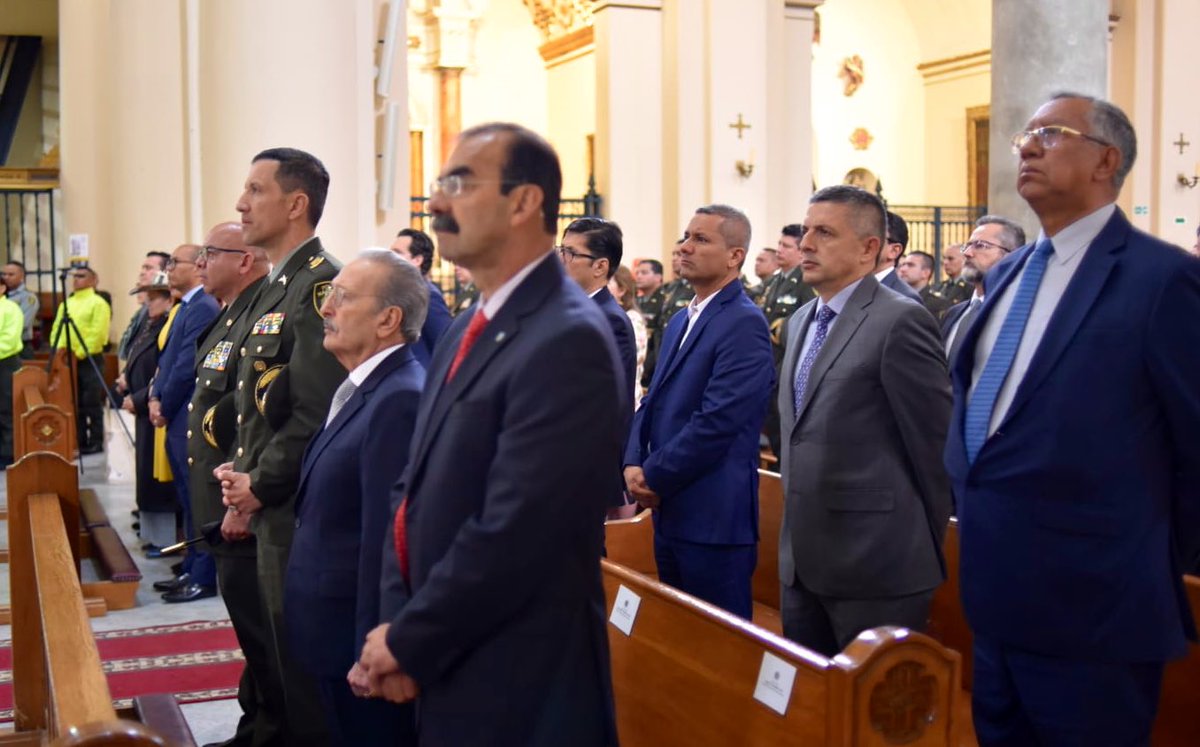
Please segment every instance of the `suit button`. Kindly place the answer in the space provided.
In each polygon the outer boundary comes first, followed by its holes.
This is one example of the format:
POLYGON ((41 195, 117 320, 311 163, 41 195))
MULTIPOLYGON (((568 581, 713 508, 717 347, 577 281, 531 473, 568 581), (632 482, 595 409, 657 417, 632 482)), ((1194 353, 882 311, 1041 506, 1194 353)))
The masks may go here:
POLYGON ((236 417, 236 421, 238 425, 241 425, 243 420, 243 416, 239 413, 236 417))
POLYGON ((211 381, 210 379, 206 379, 205 381, 205 385, 207 386, 211 386, 211 381))
POLYGON ((257 353, 261 353, 263 348, 262 347, 261 345, 260 345, 256 347, 256 351, 257 353))
POLYGON ((187 408, 188 412, 192 412, 194 409, 194 405, 193 403, 189 403, 187 408))
POLYGON ((246 348, 241 346, 240 351, 240 355, 244 357, 246 353, 246 348))
POLYGON ((199 383, 199 376, 195 377, 194 383, 199 383))
POLYGON ((190 439, 191 439, 193 435, 193 432, 190 428, 187 432, 187 438, 190 439))
POLYGON ((241 390, 242 390, 244 385, 244 381, 239 380, 238 385, 238 389, 241 390))
POLYGON ((241 458, 244 454, 244 449, 243 447, 239 447, 237 451, 237 456, 241 458))
POLYGON ((194 458, 192 457, 188 457, 188 462, 189 466, 193 465, 194 463, 194 458))

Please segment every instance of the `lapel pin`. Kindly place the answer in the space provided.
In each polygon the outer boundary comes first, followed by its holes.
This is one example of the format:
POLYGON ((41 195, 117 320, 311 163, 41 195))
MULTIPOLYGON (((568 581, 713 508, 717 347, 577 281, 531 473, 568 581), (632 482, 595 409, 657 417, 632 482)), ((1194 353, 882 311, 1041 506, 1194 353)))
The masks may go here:
POLYGON ((500 331, 495 338, 495 343, 502 343, 506 337, 506 333, 504 331, 500 331))
POLYGON ((279 279, 279 283, 285 286, 286 286, 287 282, 287 276, 285 275, 281 275, 279 279))

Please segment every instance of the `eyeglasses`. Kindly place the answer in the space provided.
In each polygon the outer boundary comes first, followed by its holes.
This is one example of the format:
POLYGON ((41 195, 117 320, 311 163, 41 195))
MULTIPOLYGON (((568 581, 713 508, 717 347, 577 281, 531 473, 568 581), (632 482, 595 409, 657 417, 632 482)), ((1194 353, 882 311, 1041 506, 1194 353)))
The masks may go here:
POLYGON ((1066 126, 1046 126, 1031 130, 1022 131, 1014 135, 1011 140, 1013 154, 1018 154, 1032 139, 1036 138, 1045 149, 1054 149, 1060 144, 1065 136, 1079 137, 1107 147, 1111 146, 1111 143, 1066 126))
POLYGON ((976 239, 968 242, 963 247, 964 250, 979 251, 983 249, 995 249, 1007 253, 1011 252, 1008 248, 1000 244, 980 239, 976 239))
POLYGON ((197 262, 202 261, 207 261, 211 258, 213 254, 219 253, 228 254, 238 254, 242 255, 250 253, 246 250, 236 249, 230 249, 212 246, 203 246, 197 257, 197 262))
POLYGON ((487 179, 476 179, 457 174, 437 178, 429 184, 429 196, 439 193, 451 198, 461 195, 469 186, 485 183, 497 183, 503 186, 512 186, 527 183, 519 180, 487 179))
POLYGON ((165 262, 165 268, 168 270, 172 269, 181 264, 187 264, 196 265, 195 261, 184 260, 171 257, 165 262))
POLYGON ((593 261, 600 259, 602 258, 598 256, 579 252, 569 247, 560 245, 555 248, 559 255, 568 261, 581 257, 593 261))
POLYGON ((352 293, 348 291, 342 286, 332 285, 329 293, 326 298, 334 308, 341 308, 346 302, 357 298, 364 297, 379 298, 379 295, 360 293, 352 293))

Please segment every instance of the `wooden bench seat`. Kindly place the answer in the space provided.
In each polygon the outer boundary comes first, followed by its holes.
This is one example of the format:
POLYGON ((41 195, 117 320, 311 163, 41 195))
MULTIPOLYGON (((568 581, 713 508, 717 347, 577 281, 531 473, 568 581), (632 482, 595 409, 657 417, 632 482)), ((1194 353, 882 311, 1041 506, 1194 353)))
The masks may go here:
POLYGON ((127 548, 115 530, 109 526, 98 526, 90 529, 93 554, 102 581, 82 584, 85 595, 103 598, 109 610, 128 609, 136 606, 136 595, 142 576, 127 548))
POLYGON ((84 527, 89 528, 110 525, 109 519, 103 506, 95 491, 91 489, 80 489, 79 493, 81 517, 84 527))
POLYGON ((690 746, 823 745, 878 747, 891 744, 953 745, 957 699, 960 695, 958 656, 927 637, 894 627, 866 631, 840 655, 829 660, 705 603, 612 562, 604 561, 602 567, 610 616, 622 587, 639 599, 629 636, 610 623, 608 627, 618 731, 623 747, 682 745, 690 746), (782 714, 754 697, 768 655, 795 673, 790 693, 769 675, 761 688, 778 692, 782 714))
POLYGON ((172 694, 158 693, 134 696, 132 706, 137 720, 146 725, 162 736, 173 747, 196 747, 196 743, 176 698, 172 694))

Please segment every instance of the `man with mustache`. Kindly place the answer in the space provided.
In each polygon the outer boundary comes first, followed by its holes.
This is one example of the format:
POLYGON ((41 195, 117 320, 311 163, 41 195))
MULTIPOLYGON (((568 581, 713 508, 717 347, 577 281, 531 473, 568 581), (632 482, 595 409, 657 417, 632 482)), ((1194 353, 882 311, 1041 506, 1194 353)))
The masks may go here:
POLYGON ((967 330, 985 299, 984 275, 1000 260, 1025 243, 1025 232, 1021 226, 1003 216, 987 215, 977 220, 969 241, 962 248, 964 262, 960 278, 972 285, 973 292, 970 298, 948 309, 943 319, 942 332, 948 360, 952 366, 967 330))

